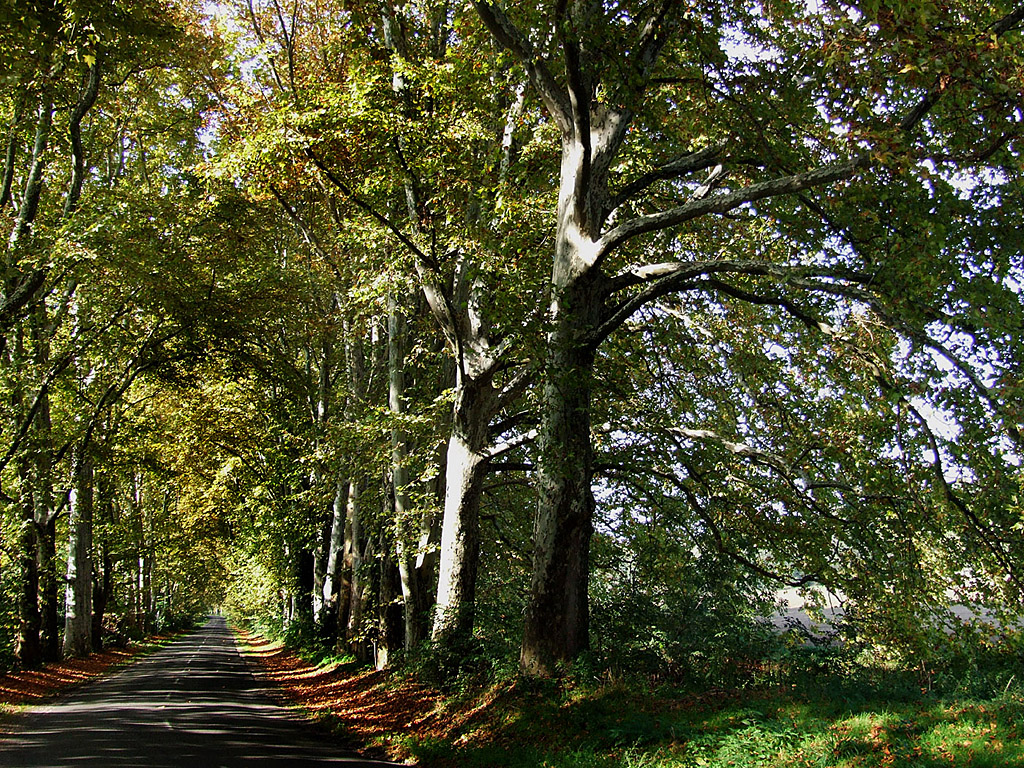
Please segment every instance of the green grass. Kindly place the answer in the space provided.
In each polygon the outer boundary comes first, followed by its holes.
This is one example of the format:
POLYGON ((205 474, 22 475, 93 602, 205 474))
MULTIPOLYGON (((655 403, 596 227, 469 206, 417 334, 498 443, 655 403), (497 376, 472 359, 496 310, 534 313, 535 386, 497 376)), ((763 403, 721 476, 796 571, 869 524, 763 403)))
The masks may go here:
POLYGON ((1024 767, 1024 691, 1018 688, 987 699, 943 699, 922 692, 913 697, 901 688, 891 697, 883 687, 870 690, 835 679, 831 687, 817 684, 760 690, 686 694, 635 689, 623 684, 564 690, 552 697, 551 692, 516 689, 504 696, 454 744, 433 739, 406 743, 423 768, 458 765, 462 768, 845 768, 895 767, 918 768, 1005 768, 1024 767))

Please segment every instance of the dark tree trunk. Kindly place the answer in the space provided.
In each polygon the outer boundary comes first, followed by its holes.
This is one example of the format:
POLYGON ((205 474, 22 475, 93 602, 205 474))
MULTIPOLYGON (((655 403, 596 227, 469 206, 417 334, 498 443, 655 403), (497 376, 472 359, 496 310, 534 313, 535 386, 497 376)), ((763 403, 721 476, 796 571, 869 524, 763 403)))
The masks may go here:
POLYGON ((595 504, 592 488, 591 397, 595 355, 593 335, 604 316, 607 284, 599 269, 593 267, 592 203, 580 189, 579 180, 584 174, 588 152, 578 140, 564 136, 560 196, 552 282, 552 295, 542 402, 542 418, 538 462, 538 507, 535 519, 533 573, 523 637, 521 668, 527 675, 554 676, 558 668, 589 647, 589 554, 595 504))
POLYGON ((402 602, 397 599, 401 594, 401 575, 392 555, 393 547, 384 546, 382 550, 386 555, 380 558, 377 573, 377 627, 375 641, 375 665, 379 670, 390 666, 396 653, 404 649, 405 631, 405 612, 402 602))
POLYGON ((314 553, 308 550, 303 549, 300 553, 297 564, 297 595, 298 599, 295 606, 295 610, 292 619, 300 621, 306 627, 312 626, 313 614, 312 596, 314 588, 314 553))
POLYGON ((43 660, 49 662, 59 660, 61 656, 58 593, 56 542, 56 517, 48 516, 37 528, 39 560, 39 588, 41 615, 41 649, 43 660))
POLYGON ((104 646, 103 635, 103 625, 106 608, 109 602, 112 589, 113 565, 112 560, 104 545, 102 559, 102 571, 94 573, 93 592, 93 612, 91 628, 91 633, 93 649, 97 651, 102 651, 104 646))
POLYGON ((18 601, 18 629, 15 652, 19 664, 24 668, 34 668, 42 662, 42 649, 40 641, 41 620, 38 601, 39 579, 37 553, 37 532, 35 522, 35 507, 31 489, 31 471, 27 461, 19 462, 19 471, 21 483, 21 524, 18 541, 20 571, 18 601))
POLYGON ((589 605, 588 600, 589 554, 595 504, 591 485, 593 464, 590 429, 590 407, 593 355, 579 348, 575 326, 578 318, 566 317, 550 334, 547 378, 543 391, 543 416, 538 467, 538 506, 534 530, 533 574, 522 643, 521 666, 530 675, 547 676, 556 674, 558 665, 569 662, 589 645, 589 605))

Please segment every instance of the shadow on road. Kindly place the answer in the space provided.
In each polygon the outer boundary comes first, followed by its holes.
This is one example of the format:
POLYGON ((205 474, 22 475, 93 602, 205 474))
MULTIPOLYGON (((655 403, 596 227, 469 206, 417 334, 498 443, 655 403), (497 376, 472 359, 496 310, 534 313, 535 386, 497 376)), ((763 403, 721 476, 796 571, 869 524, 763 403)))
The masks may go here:
POLYGON ((213 617, 203 628, 106 679, 87 685, 52 705, 30 709, 18 718, 13 732, 0 739, 0 766, 89 766, 161 768, 240 766, 342 765, 351 768, 376 768, 395 764, 364 759, 317 737, 301 719, 271 702, 247 668, 222 617, 213 617))

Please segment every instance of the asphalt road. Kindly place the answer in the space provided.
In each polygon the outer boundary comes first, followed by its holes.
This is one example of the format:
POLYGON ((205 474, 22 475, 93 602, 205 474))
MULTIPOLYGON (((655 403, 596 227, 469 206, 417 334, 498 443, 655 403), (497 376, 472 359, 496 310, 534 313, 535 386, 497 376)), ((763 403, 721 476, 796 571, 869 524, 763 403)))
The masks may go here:
POLYGON ((154 768, 212 768, 242 766, 289 766, 316 765, 376 768, 395 764, 368 760, 333 745, 288 710, 273 703, 246 666, 222 617, 214 617, 200 630, 131 665, 112 676, 83 686, 49 705, 31 708, 17 717, 9 733, 0 734, 0 766, 30 766, 34 767, 87 766, 154 768))

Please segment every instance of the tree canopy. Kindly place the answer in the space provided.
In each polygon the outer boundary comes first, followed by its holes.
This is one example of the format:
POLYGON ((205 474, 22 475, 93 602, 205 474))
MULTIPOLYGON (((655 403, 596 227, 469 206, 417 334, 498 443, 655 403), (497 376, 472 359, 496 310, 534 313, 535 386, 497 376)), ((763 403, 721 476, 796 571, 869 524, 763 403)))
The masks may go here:
POLYGON ((18 610, 1 618, 12 653, 27 666, 66 653, 86 653, 111 632, 142 631, 218 604, 384 666, 398 654, 427 654, 444 674, 456 673, 482 646, 518 655, 523 673, 551 677, 588 651, 620 664, 627 650, 677 669, 722 626, 751 625, 783 584, 841 592, 853 637, 922 654, 952 625, 944 606, 960 601, 1017 621, 1024 601, 1021 492, 1022 304, 1022 6, 972 2, 500 2, 240 0, 201 8, 175 2, 7 4, 0 100, 6 150, 1 205, 11 229, 3 262, 0 588, 18 610))

